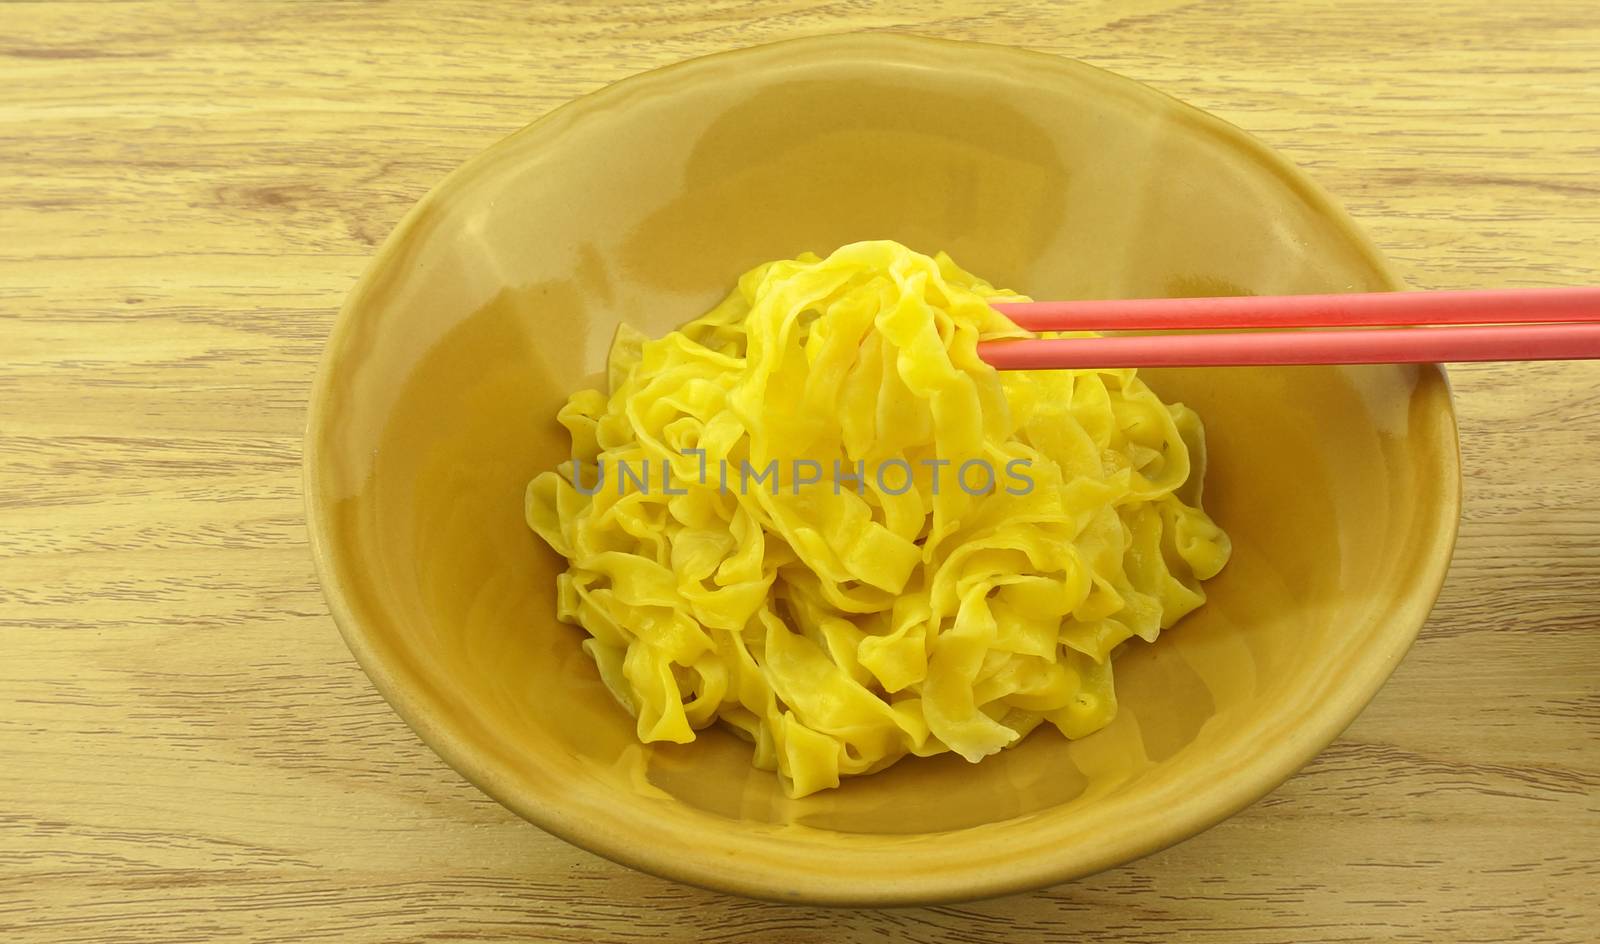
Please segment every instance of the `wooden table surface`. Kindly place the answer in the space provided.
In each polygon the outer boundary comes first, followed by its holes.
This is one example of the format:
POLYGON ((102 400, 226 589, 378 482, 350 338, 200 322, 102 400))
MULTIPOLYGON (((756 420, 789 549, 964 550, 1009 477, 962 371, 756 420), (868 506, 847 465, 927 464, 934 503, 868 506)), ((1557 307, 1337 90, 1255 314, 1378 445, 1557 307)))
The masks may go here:
POLYGON ((349 656, 329 617, 307 552, 299 475, 307 388, 340 299, 400 214, 454 166, 541 113, 622 76, 716 50, 820 32, 883 28, 1028 46, 1082 59, 1148 82, 1249 129, 1305 167, 1346 204, 1418 288, 1600 284, 1600 13, 1590 0, 1438 3, 1234 2, 807 4, 721 1, 696 3, 5 4, 0 31, 0 940, 30 942, 376 940, 773 941, 1593 941, 1600 905, 1600 363, 1455 369, 1467 498, 1456 562, 1434 616, 1392 681, 1339 742, 1266 800, 1197 838, 1132 865, 1043 892, 954 907, 843 911, 762 904, 684 887, 617 867, 527 826, 451 772, 388 708, 349 656))

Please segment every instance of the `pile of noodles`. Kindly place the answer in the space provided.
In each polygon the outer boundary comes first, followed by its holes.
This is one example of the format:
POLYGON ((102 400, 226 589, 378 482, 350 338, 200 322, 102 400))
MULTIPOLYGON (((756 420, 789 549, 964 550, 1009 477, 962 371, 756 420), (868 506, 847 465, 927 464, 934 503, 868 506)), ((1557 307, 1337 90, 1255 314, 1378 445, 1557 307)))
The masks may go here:
POLYGON ((790 795, 801 796, 905 757, 955 751, 973 763, 1016 742, 1043 721, 1075 739, 1106 725, 1116 713, 1111 651, 1134 635, 1148 641, 1205 601, 1199 582, 1218 573, 1230 554, 1228 538, 1198 506, 1203 427, 1186 406, 1165 404, 1130 370, 997 372, 978 359, 978 341, 1023 334, 985 300, 1016 295, 992 288, 941 255, 930 257, 885 240, 758 266, 711 312, 658 340, 622 330, 609 357, 609 389, 576 392, 557 416, 572 438, 572 461, 536 477, 527 490, 526 521, 571 566, 558 580, 558 617, 588 631, 583 645, 644 741, 687 742, 718 719, 750 738, 757 766, 778 770, 790 795))

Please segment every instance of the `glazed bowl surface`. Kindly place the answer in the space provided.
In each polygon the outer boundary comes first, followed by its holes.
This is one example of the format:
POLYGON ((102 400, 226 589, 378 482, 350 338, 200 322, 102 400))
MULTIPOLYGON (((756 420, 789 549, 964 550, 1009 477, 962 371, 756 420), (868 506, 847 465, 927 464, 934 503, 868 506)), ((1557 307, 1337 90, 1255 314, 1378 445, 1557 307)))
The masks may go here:
POLYGON ((1121 711, 1109 728, 1072 743, 1044 730, 976 766, 951 755, 911 761, 802 799, 786 799, 774 774, 750 767, 750 746, 715 728, 690 745, 643 745, 581 650, 582 631, 554 620, 555 557, 522 522, 527 480, 565 458, 567 441, 553 415, 569 393, 597 380, 612 332, 623 320, 656 336, 707 310, 753 264, 864 239, 891 238, 927 253, 942 249, 987 280, 1041 298, 1366 291, 1399 287, 1373 246, 1305 176, 1243 132, 1137 83, 1072 61, 1004 47, 873 34, 800 40, 717 55, 633 77, 556 110, 459 168, 418 204, 387 240, 341 311, 313 395, 306 459, 310 535, 333 615, 360 663, 396 709, 447 762, 514 812, 586 849, 649 872, 736 893, 781 900, 882 905, 982 897, 1055 883, 1128 861, 1195 834, 1265 794, 1321 750, 1355 717, 1398 663, 1427 617, 1448 565, 1461 501, 1455 423, 1444 372, 1433 365, 1148 371, 1155 389, 1198 410, 1209 432, 1204 504, 1234 540, 1234 560, 1208 588, 1210 602, 1152 644, 1127 647, 1115 668, 1121 711))

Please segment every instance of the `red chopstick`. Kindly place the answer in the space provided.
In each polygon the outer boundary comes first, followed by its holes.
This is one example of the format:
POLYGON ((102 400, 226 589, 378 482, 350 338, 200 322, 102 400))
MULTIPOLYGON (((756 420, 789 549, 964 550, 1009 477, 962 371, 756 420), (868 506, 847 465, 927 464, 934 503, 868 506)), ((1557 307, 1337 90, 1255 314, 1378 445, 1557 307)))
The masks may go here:
POLYGON ((1385 326, 1433 324, 1548 323, 1600 321, 1600 287, 1563 288, 1421 292, 1389 292, 1309 295, 1059 301, 992 304, 1019 326, 1032 331, 1072 331, 1385 326))
POLYGON ((1600 288, 1551 289, 1121 300, 994 304, 995 308, 1026 329, 1043 331, 1175 330, 1187 333, 1120 337, 1004 340, 980 343, 979 354, 996 369, 1111 368, 1155 366, 1220 366, 1600 359, 1600 288), (1194 329, 1295 328, 1338 328, 1342 330, 1281 331, 1205 334, 1194 329))
POLYGON ((1184 366, 1229 366, 1600 359, 1600 324, 1553 324, 1474 327, 1418 328, 1391 330, 1296 331, 1224 334, 1155 335, 1068 339, 1027 339, 979 343, 979 356, 999 370, 1184 366))

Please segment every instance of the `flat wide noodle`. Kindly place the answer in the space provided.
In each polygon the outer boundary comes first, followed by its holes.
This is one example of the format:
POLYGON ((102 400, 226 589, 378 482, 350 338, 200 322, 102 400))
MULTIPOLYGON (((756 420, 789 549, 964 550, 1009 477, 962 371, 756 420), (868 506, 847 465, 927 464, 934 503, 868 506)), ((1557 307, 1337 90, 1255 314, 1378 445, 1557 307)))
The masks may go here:
POLYGON ((575 393, 556 417, 572 434, 572 461, 533 480, 527 491, 526 520, 571 566, 558 579, 558 616, 590 633, 584 645, 617 700, 635 715, 641 740, 687 742, 718 719, 755 742, 755 764, 779 771, 790 796, 804 795, 914 755, 953 751, 974 762, 1014 743, 1043 721, 1076 739, 1107 725, 1115 713, 1111 650, 1135 635, 1148 642, 1205 601, 1200 582, 1218 573, 1230 554, 1228 538, 1198 506, 1204 430, 1192 410, 1162 403, 1132 370, 997 372, 978 359, 978 341, 1024 334, 986 301, 1022 297, 990 286, 940 255, 927 257, 890 241, 873 241, 759 266, 711 312, 659 340, 621 329, 609 357, 609 390, 575 393))

